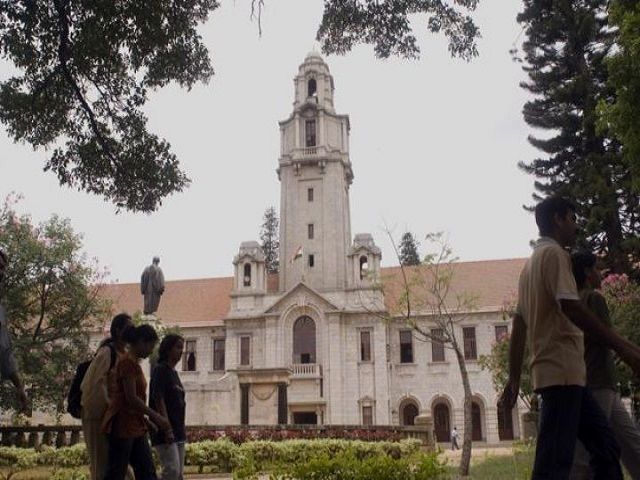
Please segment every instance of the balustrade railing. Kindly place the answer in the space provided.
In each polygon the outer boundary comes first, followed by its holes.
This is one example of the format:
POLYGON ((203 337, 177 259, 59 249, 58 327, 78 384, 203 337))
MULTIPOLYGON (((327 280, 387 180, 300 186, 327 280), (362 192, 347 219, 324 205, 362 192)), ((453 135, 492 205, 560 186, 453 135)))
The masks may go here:
POLYGON ((306 377, 321 377, 321 365, 313 363, 308 364, 293 364, 291 368, 292 372, 292 376, 295 378, 306 377))

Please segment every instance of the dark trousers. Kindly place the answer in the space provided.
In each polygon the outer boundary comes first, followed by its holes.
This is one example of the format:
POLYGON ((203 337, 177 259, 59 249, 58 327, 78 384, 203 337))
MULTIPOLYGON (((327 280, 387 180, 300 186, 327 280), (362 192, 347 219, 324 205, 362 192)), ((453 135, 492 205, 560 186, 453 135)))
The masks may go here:
POLYGON ((124 480, 127 472, 128 465, 130 464, 134 471, 136 480, 157 480, 155 468, 149 443, 146 435, 135 438, 119 438, 113 435, 109 435, 108 440, 108 460, 104 480, 124 480))
POLYGON ((568 479, 574 459, 574 452, 577 438, 581 441, 590 454, 590 463, 595 475, 594 480, 622 480, 623 476, 619 462, 620 450, 604 414, 588 389, 577 386, 553 386, 539 390, 542 400, 540 428, 537 440, 534 468, 532 476, 532 480, 555 480, 568 479))

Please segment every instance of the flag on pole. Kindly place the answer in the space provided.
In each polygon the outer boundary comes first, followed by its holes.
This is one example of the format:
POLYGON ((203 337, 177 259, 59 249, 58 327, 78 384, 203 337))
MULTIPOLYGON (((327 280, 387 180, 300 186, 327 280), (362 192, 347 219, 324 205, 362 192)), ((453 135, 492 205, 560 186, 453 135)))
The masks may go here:
POLYGON ((290 263, 292 263, 299 258, 301 258, 303 255, 303 248, 301 245, 296 251, 292 258, 290 259, 290 263))

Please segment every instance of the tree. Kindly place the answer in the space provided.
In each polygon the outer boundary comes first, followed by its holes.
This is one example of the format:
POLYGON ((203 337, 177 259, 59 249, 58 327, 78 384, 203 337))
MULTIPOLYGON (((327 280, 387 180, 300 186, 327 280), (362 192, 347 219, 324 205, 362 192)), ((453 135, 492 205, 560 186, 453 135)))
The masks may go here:
MULTIPOLYGON (((462 453, 459 470, 461 476, 469 475, 472 445, 472 395, 466 363, 461 324, 466 321, 476 309, 476 298, 467 292, 457 290, 454 281, 457 260, 442 233, 428 234, 426 239, 433 247, 433 252, 427 254, 423 263, 413 267, 406 267, 401 262, 401 280, 399 300, 388 321, 401 320, 411 327, 418 340, 434 342, 453 352, 456 358, 464 393, 464 429, 462 453)), ((391 235, 387 232, 399 259, 400 255, 391 235)), ((387 288, 393 282, 384 282, 387 288)))
POLYGON ((278 273, 279 269, 279 234, 278 230, 279 222, 277 214, 274 207, 273 206, 266 208, 264 215, 260 234, 261 246, 265 255, 265 260, 267 273, 278 273))
POLYGON ((609 77, 609 85, 615 89, 615 96, 600 100, 601 127, 611 132, 623 145, 623 159, 629 168, 632 189, 636 194, 640 192, 640 112, 637 107, 640 103, 640 50, 638 46, 640 41, 640 2, 636 0, 618 0, 611 3, 610 12, 611 21, 616 27, 616 44, 618 48, 610 57, 607 62, 609 77))
MULTIPOLYGON (((45 169, 56 174, 60 184, 102 196, 120 209, 147 212, 156 211, 164 198, 187 187, 189 182, 168 142, 147 130, 147 118, 142 111, 150 92, 173 82, 188 89, 198 82, 206 82, 214 75, 208 52, 196 28, 219 6, 218 0, 162 0, 142 2, 137 0, 73 2, 69 0, 0 0, 0 52, 19 72, 0 84, 0 120, 14 140, 51 153, 45 163, 45 169)), ((428 30, 445 33, 451 55, 469 59, 477 54, 478 29, 469 15, 476 7, 478 0, 442 0, 425 2, 416 0, 340 1, 327 0, 318 36, 326 53, 346 53, 357 43, 373 43, 377 57, 396 55, 412 58, 420 53, 408 19, 415 14, 428 14, 428 30)), ((252 12, 257 12, 258 24, 265 0, 251 0, 252 12)))
MULTIPOLYGON (((0 295, 0 301, 6 307, 10 332, 13 336, 16 359, 34 407, 46 411, 59 413, 63 411, 63 403, 77 364, 88 357, 89 333, 101 325, 98 321, 107 318, 110 306, 99 295, 102 278, 95 261, 88 260, 82 252, 82 238, 73 231, 69 221, 55 216, 35 226, 28 215, 18 215, 14 209, 15 199, 10 197, 0 210, 0 244, 8 255, 9 263, 0 295)), ((0 409, 8 409, 13 407, 6 385, 0 387, 0 409)))
POLYGON ((621 147, 619 142, 597 130, 597 104, 600 99, 610 98, 614 92, 607 85, 606 57, 612 52, 613 34, 608 25, 607 0, 590 0, 583 2, 564 0, 549 2, 525 0, 523 12, 517 17, 527 33, 523 46, 526 62, 524 68, 530 78, 521 86, 536 97, 524 105, 523 113, 525 120, 531 127, 545 131, 542 137, 530 135, 529 142, 541 152, 541 156, 530 162, 520 162, 520 168, 536 177, 534 199, 556 194, 569 197, 577 203, 582 246, 605 255, 608 266, 615 272, 630 272, 640 256, 637 234, 640 215, 639 196, 631 190, 629 169, 621 160, 621 147))
POLYGON ((414 266, 420 264, 420 257, 418 251, 418 243, 412 233, 407 231, 402 236, 400 243, 400 253, 399 260, 401 265, 408 266, 414 266))

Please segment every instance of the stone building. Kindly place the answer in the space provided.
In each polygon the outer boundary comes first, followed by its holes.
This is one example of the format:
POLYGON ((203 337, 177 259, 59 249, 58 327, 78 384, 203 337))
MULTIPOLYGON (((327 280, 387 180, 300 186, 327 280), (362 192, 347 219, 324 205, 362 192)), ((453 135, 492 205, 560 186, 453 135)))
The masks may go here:
MULTIPOLYGON (((266 275, 264 254, 256 241, 242 242, 233 261, 234 277, 167 282, 158 317, 167 325, 179 325, 187 342, 180 374, 187 391, 188 424, 412 424, 416 415, 423 412, 432 415, 438 440, 446 441, 453 426, 463 429, 463 391, 454 352, 434 343, 419 340, 403 318, 392 316, 401 294, 400 268, 380 268, 381 252, 370 233, 351 234, 349 190, 354 178, 349 149, 350 118, 334 109, 334 82, 328 67, 319 54, 312 52, 305 58, 295 78, 295 98, 291 115, 280 123, 281 150, 276 173, 281 185, 280 216, 280 274, 266 275)), ((504 301, 512 297, 524 259, 456 263, 452 291, 476 295, 478 308, 472 312, 460 312, 459 339, 463 346, 473 394, 473 440, 492 442, 519 436, 518 411, 498 416, 490 373, 481 370, 476 359, 489 352, 492 342, 509 332, 502 312, 504 301)), ((137 283, 108 285, 106 293, 114 302, 115 311, 139 311, 140 297, 137 283)), ((414 320, 424 329, 434 328, 429 311, 414 311, 414 320)))

